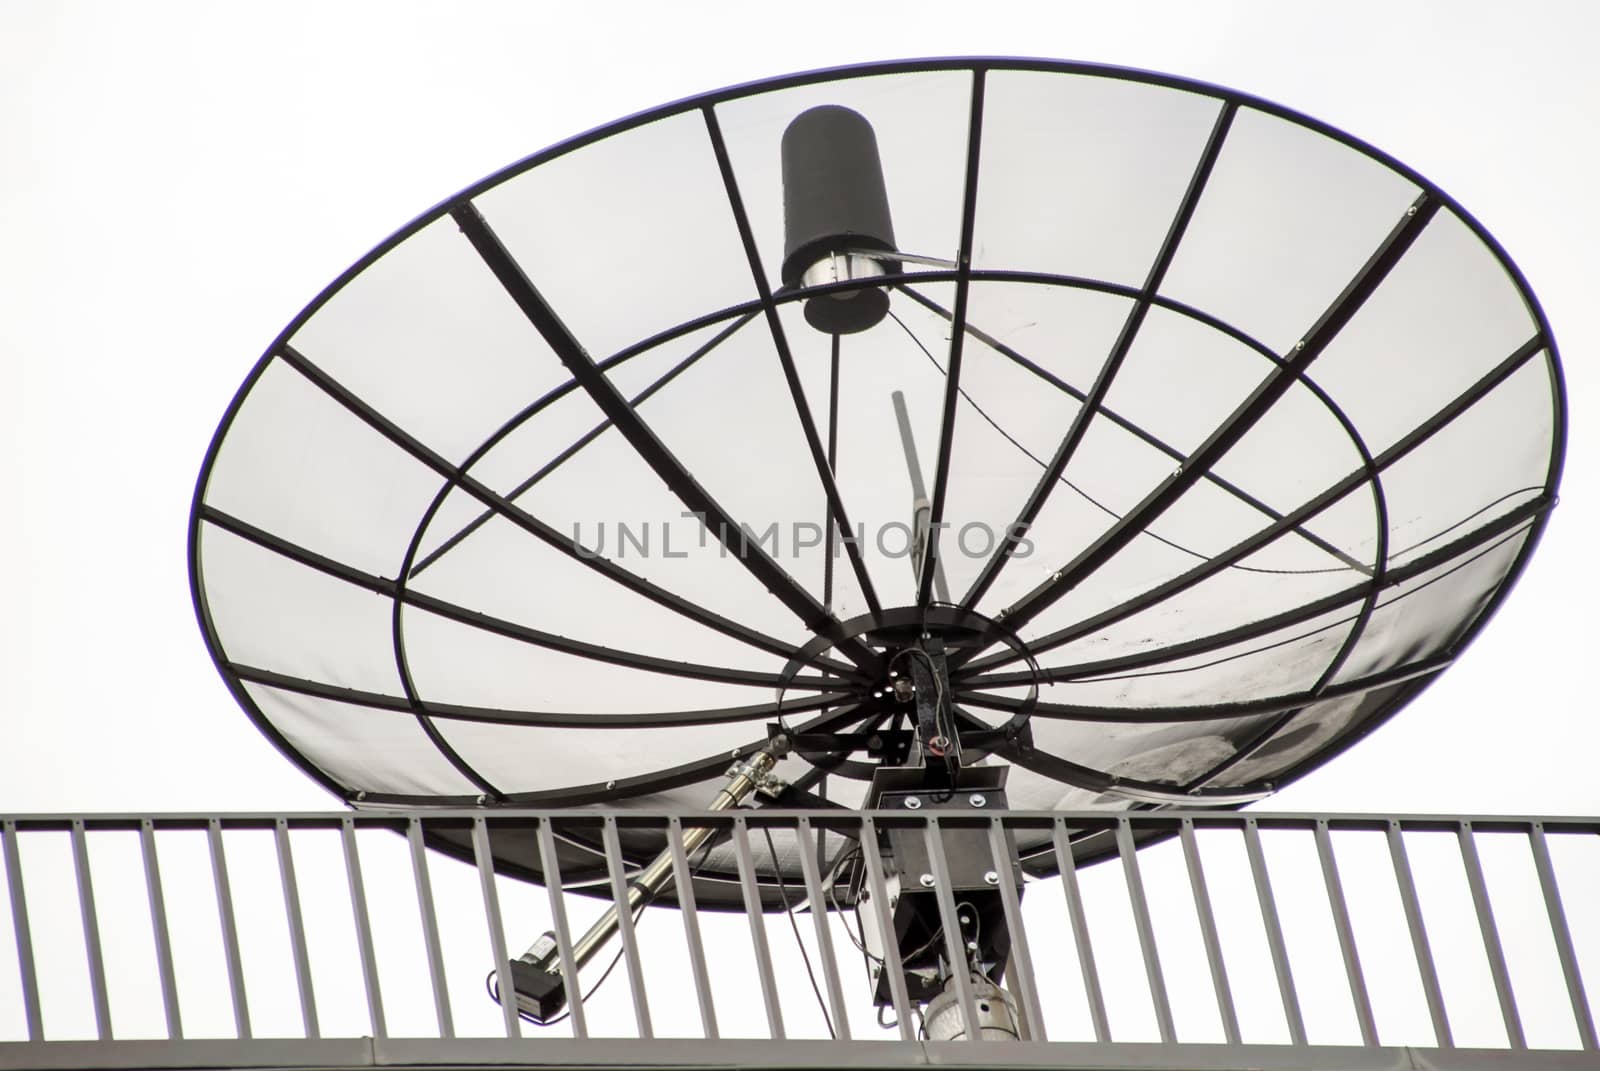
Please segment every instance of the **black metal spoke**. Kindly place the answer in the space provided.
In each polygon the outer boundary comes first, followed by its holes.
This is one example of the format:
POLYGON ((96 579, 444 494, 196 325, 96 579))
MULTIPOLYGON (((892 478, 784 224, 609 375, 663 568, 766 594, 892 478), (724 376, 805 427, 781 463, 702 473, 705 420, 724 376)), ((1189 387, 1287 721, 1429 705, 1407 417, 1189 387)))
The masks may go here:
POLYGON ((455 204, 450 211, 484 262, 586 392, 652 470, 758 582, 781 601, 814 634, 835 638, 839 652, 866 672, 877 672, 881 658, 861 641, 844 635, 836 618, 770 558, 760 545, 745 538, 739 524, 687 471, 629 405, 547 303, 474 206, 469 202, 455 204))
POLYGON ((1331 342, 1388 275, 1438 210, 1439 201, 1423 192, 1338 297, 1284 359, 1169 477, 1145 496, 1139 504, 1045 582, 1008 609, 1006 617, 1012 629, 1020 629, 1108 561, 1166 511, 1270 410, 1331 342))
MULTIPOLYGON (((1341 479, 1292 513, 1197 567, 1097 615, 1032 642, 1029 647, 1036 653, 1056 647, 1144 610, 1241 560, 1292 528, 1301 525, 1371 477, 1366 465, 1341 479)), ((1468 410, 1546 346, 1542 333, 1534 336, 1466 390, 1375 458, 1371 472, 1380 474, 1468 410)), ((969 668, 975 670, 1014 661, 1016 657, 1008 652, 970 662, 969 668)), ((1366 590, 1370 584, 1364 583, 1355 590, 1366 590)))
MULTIPOLYGON (((1367 586, 1368 590, 1345 638, 1310 690, 1313 696, 1319 698, 1331 690, 1334 678, 1359 643, 1376 608, 1378 599, 1387 581, 1388 562, 1391 554, 1389 512, 1380 469, 1363 438, 1347 423, 1348 432, 1362 454, 1373 494, 1375 533, 1373 574, 1367 586)), ((1269 725, 1255 732, 1228 756, 1185 784, 1185 788, 1208 784, 1246 758, 1300 716, 1303 711, 1289 710, 1283 712, 1269 725)))
MULTIPOLYGON (((1229 703, 1163 706, 1108 706, 1038 702, 1027 706, 1031 716, 1045 719, 1105 723, 1158 724, 1213 721, 1296 711, 1322 701, 1373 691, 1415 678, 1440 673, 1455 661, 1452 654, 1446 653, 1353 680, 1297 692, 1229 703)), ((1010 713, 1024 709, 1025 700, 961 689, 956 692, 956 699, 966 705, 1010 713)))
POLYGON ((959 604, 972 609, 991 587, 1025 533, 1030 528, 1065 471, 1131 349, 1197 207, 1226 138, 1237 106, 1230 101, 1223 103, 1203 151, 1139 295, 1130 308, 1115 341, 1063 439, 1027 499, 1026 503, 959 604))
MULTIPOLYGON (((453 548, 496 513, 491 509, 445 541, 430 555, 415 565, 422 538, 456 483, 447 479, 416 525, 399 572, 402 591, 426 567, 453 548)), ((461 471, 468 471, 508 434, 538 413, 548 404, 576 388, 578 382, 569 379, 565 384, 549 392, 520 412, 476 448, 460 465, 461 471)), ((740 316, 687 356, 633 399, 635 406, 647 399, 724 341, 756 315, 753 311, 740 316)), ((508 502, 520 496, 610 427, 609 421, 603 421, 506 496, 508 502)), ((393 621, 397 667, 409 695, 413 690, 403 642, 398 600, 393 621)), ((819 656, 810 663, 823 669, 851 676, 855 674, 854 666, 819 656)), ((603 370, 643 351, 638 345, 624 349, 601 364, 603 370)))
POLYGON ((523 530, 577 562, 607 577, 625 588, 691 620, 760 649, 786 657, 793 652, 793 645, 718 615, 620 567, 604 557, 589 552, 570 537, 555 530, 465 472, 398 427, 292 347, 283 344, 277 355, 351 412, 398 447, 523 530))
MULTIPOLYGON (((629 401, 630 406, 639 406, 712 351, 754 317, 755 313, 746 313, 721 330, 712 338, 698 347, 629 401)), ((550 461, 505 494, 506 500, 515 501, 563 465, 612 426, 611 421, 607 419, 601 421, 550 461)), ((414 578, 468 537, 496 515, 493 510, 486 510, 450 536, 408 570, 407 577, 414 578)), ((479 450, 460 467, 467 471, 486 451, 479 450)), ((569 380, 570 386, 576 387, 576 380, 569 380)))
MULTIPOLYGON (((830 448, 825 450, 820 438, 768 283, 720 127, 713 108, 707 106, 703 111, 706 127, 758 294, 762 302, 775 348, 817 475, 825 494, 830 514, 829 530, 839 533, 868 610, 874 614, 881 613, 881 606, 857 542, 849 537, 852 529, 831 467, 833 424, 830 418, 830 448)), ((834 336, 834 351, 836 360, 838 337, 834 336)), ((829 601, 830 591, 824 595, 825 606, 829 601)))
MULTIPOLYGON (((720 777, 727 772, 730 761, 729 752, 719 752, 707 757, 648 774, 573 787, 508 794, 506 800, 517 805, 536 806, 551 804, 567 807, 604 803, 617 803, 637 797, 653 795, 720 777)), ((825 712, 798 727, 798 733, 819 733, 840 730, 862 720, 863 715, 858 707, 852 705, 825 712)), ((771 744, 770 739, 764 735, 732 750, 732 760, 751 755, 771 744)))
MULTIPOLYGON (((212 507, 203 505, 199 511, 202 519, 288 559, 355 586, 394 599, 449 620, 493 634, 573 656, 643 671, 729 684, 775 689, 784 681, 781 675, 671 660, 583 642, 471 610, 454 603, 407 588, 403 590, 397 581, 360 570, 302 547, 212 507)), ((834 691, 847 681, 836 677, 798 676, 788 682, 788 687, 806 690, 834 691)))
MULTIPOLYGON (((962 688, 994 688, 1026 685, 1035 679, 1059 683, 1127 673, 1231 646, 1311 621, 1320 616, 1365 599, 1371 586, 1365 581, 1340 591, 1267 617, 1206 636, 1164 647, 1078 665, 1041 668, 1036 675, 1032 670, 1006 673, 984 672, 1014 660, 1000 655, 967 665, 957 681, 962 688)), ((1386 572, 1387 586, 1398 585, 1503 537, 1548 511, 1556 501, 1549 493, 1530 501, 1448 544, 1386 572)), ((1047 650, 1069 641, 1058 632, 1029 645, 1030 650, 1047 650)))
MULTIPOLYGON (((421 708, 429 717, 442 720, 535 727, 607 730, 721 724, 772 718, 776 707, 771 703, 712 709, 619 714, 597 714, 566 712, 547 712, 424 701, 421 708)), ((415 713, 418 707, 406 697, 350 688, 303 678, 237 662, 227 662, 227 668, 242 680, 299 694, 385 711, 415 713)), ((832 692, 784 703, 784 713, 814 712, 851 701, 851 693, 832 692)))
MULTIPOLYGON (((1050 372, 1018 351, 969 322, 965 328, 968 334, 1045 382, 1082 403, 1088 401, 1087 393, 1050 372)), ((993 272, 974 272, 974 279, 984 281, 1019 281, 1039 284, 1089 289, 1136 298, 1138 293, 1107 283, 1041 273, 993 272)), ((1176 462, 1184 461, 1184 453, 1114 410, 1101 405, 1098 409, 1099 415, 1176 462)), ((1185 305, 1153 295, 1152 304, 1190 317, 1226 333, 1276 362, 1280 359, 1263 345, 1231 327, 1185 305)), ((1202 478, 1272 520, 1282 520, 1283 514, 1213 471, 1207 471, 1202 478)), ((1354 569, 1370 573, 1370 567, 1309 530, 1297 527, 1295 534, 1354 569)), ((947 321, 952 317, 949 310, 907 284, 896 288, 947 321)))
MULTIPOLYGON (((1185 803, 1205 805, 1238 804, 1252 802, 1267 795, 1268 791, 1244 790, 1183 789, 1172 784, 1115 775, 1071 761, 1036 747, 1026 739, 1020 737, 994 743, 991 753, 1019 767, 1088 792, 1115 794, 1125 799, 1153 803, 1185 803)), ((967 712, 960 712, 963 717, 976 721, 967 712)))
POLYGON ((940 436, 931 489, 928 537, 920 570, 916 604, 919 610, 925 610, 930 602, 939 554, 939 539, 944 513, 959 396, 960 372, 966 332, 965 327, 971 278, 973 245, 980 167, 986 72, 982 66, 973 69, 963 201, 961 211, 951 338, 946 368, 946 386, 941 413, 940 436))

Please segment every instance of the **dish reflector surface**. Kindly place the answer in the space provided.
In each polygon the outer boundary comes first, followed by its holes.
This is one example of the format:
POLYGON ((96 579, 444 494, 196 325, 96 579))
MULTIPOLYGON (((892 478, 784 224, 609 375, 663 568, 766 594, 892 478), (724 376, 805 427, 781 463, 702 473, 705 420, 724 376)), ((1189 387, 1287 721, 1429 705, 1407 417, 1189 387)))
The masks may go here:
MULTIPOLYGON (((897 64, 808 74, 707 95, 623 121, 526 159, 422 216, 365 258, 300 315, 256 366, 222 423, 200 479, 192 527, 192 577, 202 629, 225 678, 259 727, 314 778, 352 803, 703 808, 735 752, 750 754, 775 723, 810 732, 892 729, 886 656, 909 627, 949 634, 954 694, 972 732, 1004 725, 1030 701, 1031 748, 995 744, 1014 809, 1132 807, 1142 789, 1195 800, 1247 798, 1302 774, 1382 722, 1450 663, 1492 610, 1532 548, 1556 493, 1565 418, 1556 352, 1539 308, 1502 250, 1450 198, 1392 159, 1317 122, 1234 92, 1149 74, 1069 64, 980 60, 897 64), (785 288, 781 139, 789 121, 818 104, 853 108, 875 131, 901 262, 863 282, 888 294, 889 317, 856 335, 823 335, 801 315, 808 292, 785 288), (892 393, 903 394, 951 609, 912 549, 913 490, 892 393)), ((864 754, 791 754, 776 773, 845 806, 860 806, 866 782, 846 776, 864 754)), ((531 835, 502 860, 537 874, 531 835)), ((652 834, 636 832, 629 855, 648 857, 652 834)), ((705 873, 733 868, 714 851, 705 873)))

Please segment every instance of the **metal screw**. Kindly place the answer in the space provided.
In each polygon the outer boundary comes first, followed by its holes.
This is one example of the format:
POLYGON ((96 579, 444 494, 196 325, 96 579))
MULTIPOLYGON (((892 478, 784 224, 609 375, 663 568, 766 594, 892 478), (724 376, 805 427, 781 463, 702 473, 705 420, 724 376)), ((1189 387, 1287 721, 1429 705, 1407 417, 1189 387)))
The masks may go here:
POLYGON ((358 801, 366 800, 367 793, 365 790, 361 790, 356 793, 355 798, 358 801))
POLYGON ((925 888, 933 888, 937 882, 933 874, 925 873, 920 876, 920 884, 925 888))
POLYGON ((920 797, 912 796, 906 798, 904 802, 904 808, 915 810, 921 808, 922 804, 920 797))
POLYGON ((966 945, 967 949, 974 952, 978 951, 978 945, 976 941, 968 941, 966 945))
POLYGON ((975 808, 983 808, 986 804, 986 797, 980 793, 973 793, 969 798, 969 804, 975 808))
POLYGON ((999 881, 999 874, 995 871, 991 870, 984 873, 984 879, 987 884, 992 885, 998 885, 999 881))
POLYGON ((479 794, 476 799, 476 803, 481 806, 486 804, 488 799, 487 794, 479 794))
POLYGON ((616 780, 608 780, 606 784, 606 789, 609 791, 615 788, 616 780))
POLYGON ((1304 340, 1300 340, 1296 342, 1295 347, 1296 352, 1304 349, 1306 344, 1304 340))

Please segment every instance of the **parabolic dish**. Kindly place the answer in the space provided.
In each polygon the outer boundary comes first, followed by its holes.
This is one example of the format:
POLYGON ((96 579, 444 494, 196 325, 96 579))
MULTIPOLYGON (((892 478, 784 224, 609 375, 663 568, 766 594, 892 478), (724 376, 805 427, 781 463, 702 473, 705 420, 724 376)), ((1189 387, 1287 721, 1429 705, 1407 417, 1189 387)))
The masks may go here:
MULTIPOLYGON (((944 60, 821 71, 717 92, 632 117, 531 156, 430 210, 361 260, 299 315, 255 366, 223 420, 198 479, 190 567, 203 634, 231 690, 264 733, 314 779, 354 804, 704 809, 736 751, 749 755, 776 722, 805 733, 892 730, 889 654, 923 630, 948 639, 955 700, 971 731, 1007 726, 1039 686, 1022 738, 989 733, 1013 808, 1041 810, 1243 801, 1305 773, 1378 725, 1451 664, 1519 573, 1555 500, 1565 426, 1558 358, 1546 321, 1515 267, 1476 221, 1418 174, 1349 136, 1257 98, 1149 73, 1039 61, 944 60), (874 130, 899 260, 863 280, 785 287, 784 129, 819 104, 852 108, 874 130), (902 393, 948 594, 912 561, 913 486, 892 394, 902 393), (875 301, 889 315, 854 334, 828 335, 807 322, 805 302, 875 301)), ((849 808, 862 804, 867 754, 811 751, 786 757, 776 774, 849 808)), ((706 859, 704 903, 737 900, 721 850, 706 859)), ((502 864, 536 877, 531 837, 497 840, 502 864)), ((647 860, 660 837, 635 830, 626 854, 647 860)), ((1036 872, 1053 865, 1044 841, 1020 846, 1036 872)))

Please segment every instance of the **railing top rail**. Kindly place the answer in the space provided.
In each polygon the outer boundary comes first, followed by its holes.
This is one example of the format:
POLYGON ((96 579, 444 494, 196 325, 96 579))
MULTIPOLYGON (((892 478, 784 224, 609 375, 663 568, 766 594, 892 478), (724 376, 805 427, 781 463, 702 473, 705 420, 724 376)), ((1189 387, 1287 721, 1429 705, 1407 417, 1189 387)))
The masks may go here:
MULTIPOLYGON (((608 816, 623 825, 664 826, 671 817, 690 824, 726 826, 732 823, 730 812, 685 809, 627 810, 604 808, 559 809, 498 807, 434 809, 388 808, 323 811, 26 812, 0 813, 0 822, 12 824, 20 831, 45 830, 69 831, 76 822, 86 829, 138 831, 146 820, 163 829, 205 829, 214 820, 231 829, 273 829, 279 821, 287 821, 291 828, 338 830, 344 823, 401 829, 414 817, 428 822, 469 824, 479 817, 493 822, 538 821, 601 825, 608 816)), ((985 824, 992 814, 1000 814, 1008 825, 1045 827, 1062 820, 1076 827, 1111 829, 1124 819, 1139 827, 1178 829, 1186 819, 1200 826, 1239 828, 1252 821, 1260 828, 1312 829, 1322 823, 1333 829, 1385 829, 1397 822, 1404 830, 1454 832, 1464 823, 1482 831, 1525 831, 1536 824, 1549 832, 1600 832, 1600 816, 1517 814, 1261 811, 1253 810, 1171 809, 1135 812, 998 810, 966 814, 941 812, 940 821, 985 824)), ((922 824, 923 812, 762 807, 738 812, 753 825, 788 826, 803 818, 826 827, 855 827, 866 814, 878 821, 922 824)))

